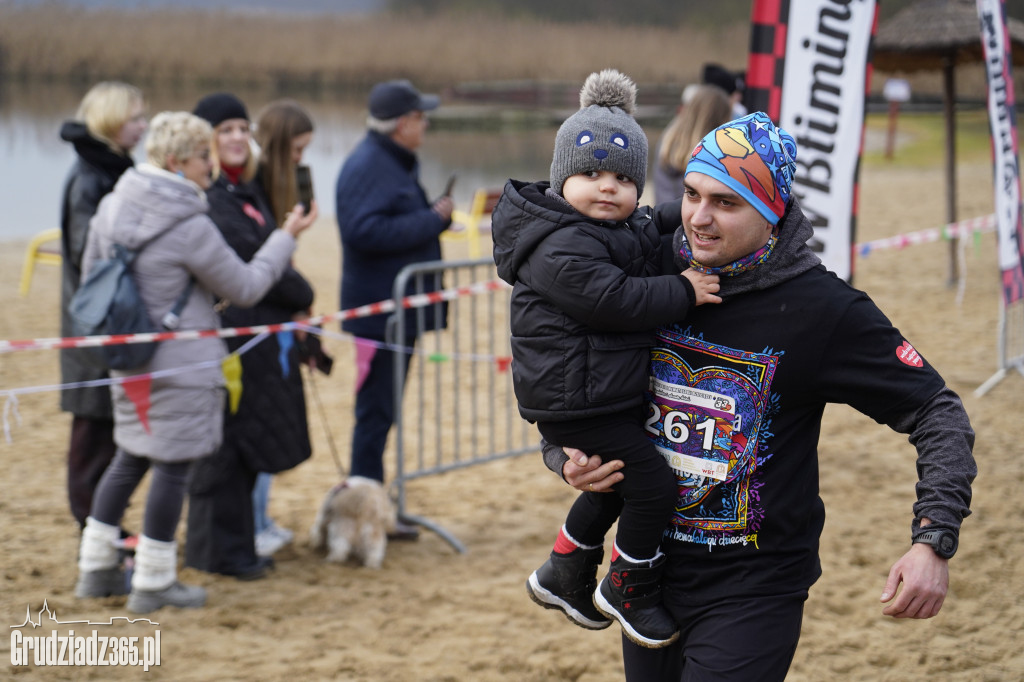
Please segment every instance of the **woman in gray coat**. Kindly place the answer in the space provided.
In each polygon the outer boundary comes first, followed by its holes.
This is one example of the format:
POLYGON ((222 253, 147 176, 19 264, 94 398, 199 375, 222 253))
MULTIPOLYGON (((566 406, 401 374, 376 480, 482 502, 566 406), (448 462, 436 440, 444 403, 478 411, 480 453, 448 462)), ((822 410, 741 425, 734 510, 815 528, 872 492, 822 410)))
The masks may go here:
MULTIPOLYGON (((143 614, 166 605, 197 608, 205 603, 205 589, 178 583, 175 533, 183 504, 189 463, 216 451, 222 435, 224 380, 220 362, 227 350, 220 338, 162 341, 149 363, 133 371, 111 371, 113 378, 146 377, 112 387, 117 454, 98 485, 81 541, 76 596, 94 597, 125 593, 126 587, 115 544, 123 511, 147 470, 153 470, 126 608, 143 614), (148 376, 156 371, 180 369, 166 376, 148 376)), ((180 330, 215 328, 219 326, 213 303, 215 294, 242 306, 258 302, 285 270, 295 246, 295 237, 313 222, 299 211, 268 239, 248 264, 235 254, 207 215, 208 206, 204 191, 209 186, 211 169, 209 144, 212 132, 208 123, 186 112, 165 112, 154 117, 146 146, 147 163, 126 171, 111 193, 103 199, 92 222, 83 263, 83 275, 117 243, 138 251, 132 270, 152 320, 160 321, 193 279, 195 284, 180 316, 180 330)))

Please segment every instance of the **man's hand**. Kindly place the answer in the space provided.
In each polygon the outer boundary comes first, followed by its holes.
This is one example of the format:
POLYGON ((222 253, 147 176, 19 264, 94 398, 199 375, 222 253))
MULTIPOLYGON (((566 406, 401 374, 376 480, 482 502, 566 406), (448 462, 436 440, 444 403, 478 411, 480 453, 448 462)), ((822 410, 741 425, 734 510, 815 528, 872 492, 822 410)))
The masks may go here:
POLYGON ((883 604, 896 598, 883 611, 884 615, 900 618, 926 619, 935 616, 941 608, 948 589, 948 560, 940 558, 929 545, 921 543, 914 545, 892 566, 880 600, 883 604), (904 586, 897 597, 896 594, 901 582, 904 586))
POLYGON ((448 196, 442 196, 433 203, 432 210, 445 221, 450 220, 454 209, 454 204, 452 198, 448 196))
POLYGON ((563 478, 573 487, 582 492, 610 492, 613 485, 622 480, 624 476, 619 470, 623 468, 624 464, 621 460, 614 460, 603 465, 600 457, 596 455, 588 456, 578 449, 572 448, 563 448, 569 459, 563 466, 563 478))

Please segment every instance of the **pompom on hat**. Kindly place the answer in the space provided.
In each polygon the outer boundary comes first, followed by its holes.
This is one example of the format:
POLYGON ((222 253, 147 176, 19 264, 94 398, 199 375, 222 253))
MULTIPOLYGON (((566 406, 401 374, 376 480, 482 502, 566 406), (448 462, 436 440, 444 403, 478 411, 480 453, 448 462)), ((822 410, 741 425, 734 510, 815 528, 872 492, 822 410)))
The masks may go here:
POLYGON ((790 197, 796 168, 795 160, 797 155, 796 143, 790 134, 775 125, 764 112, 756 112, 722 125, 708 133, 696 146, 686 168, 685 175, 696 172, 704 174, 725 184, 739 194, 774 226, 784 214, 790 197))
POLYGON ((635 183, 638 197, 642 195, 646 177, 648 146, 646 134, 633 117, 637 88, 631 79, 614 69, 606 69, 588 76, 580 92, 580 110, 565 120, 557 132, 550 172, 551 188, 560 195, 565 180, 570 176, 582 172, 607 170, 627 176, 635 183))

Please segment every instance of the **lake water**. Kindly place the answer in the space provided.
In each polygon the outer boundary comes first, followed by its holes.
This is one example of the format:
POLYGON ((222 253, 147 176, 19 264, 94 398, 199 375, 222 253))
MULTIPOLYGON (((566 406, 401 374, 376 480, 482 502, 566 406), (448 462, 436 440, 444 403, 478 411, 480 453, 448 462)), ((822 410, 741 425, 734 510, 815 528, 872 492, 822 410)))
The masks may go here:
MULTIPOLYGON (((64 180, 75 157, 73 148, 58 137, 62 122, 73 117, 88 86, 46 83, 0 83, 0 241, 23 238, 59 225, 59 207, 64 180)), ((509 177, 526 180, 544 179, 548 174, 555 129, 554 123, 526 128, 520 125, 502 125, 509 111, 499 108, 445 107, 444 101, 420 151, 422 183, 431 197, 441 193, 451 173, 459 175, 453 194, 457 206, 466 209, 476 188, 501 187, 509 177), (468 118, 451 120, 452 112, 464 112, 468 118)), ((343 160, 365 133, 365 107, 363 98, 297 98, 313 115, 316 128, 312 143, 306 150, 304 161, 310 166, 322 216, 334 216, 334 184, 343 160)), ((198 99, 209 91, 191 90, 145 91, 150 116, 162 110, 191 110, 198 99)), ((254 117, 273 96, 260 92, 235 89, 254 117)), ((144 160, 144 140, 133 151, 137 162, 144 160)), ((555 112, 546 118, 556 122, 566 112, 555 112)), ((659 131, 647 130, 652 142, 659 131)))

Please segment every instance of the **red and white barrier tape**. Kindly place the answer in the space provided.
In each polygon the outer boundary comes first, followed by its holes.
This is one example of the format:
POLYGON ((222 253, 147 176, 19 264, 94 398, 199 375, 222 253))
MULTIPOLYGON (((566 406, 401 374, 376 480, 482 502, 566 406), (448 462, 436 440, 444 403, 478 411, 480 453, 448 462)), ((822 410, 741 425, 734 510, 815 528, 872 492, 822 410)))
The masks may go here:
MULTIPOLYGON (((357 318, 392 312, 396 307, 392 298, 361 307, 307 319, 300 323, 292 322, 258 326, 184 331, 173 331, 131 335, 104 335, 85 337, 50 338, 8 341, 0 339, 0 354, 21 350, 88 347, 173 340, 191 340, 214 337, 224 338, 254 335, 265 332, 271 333, 295 329, 299 324, 315 326, 331 321, 357 318)), ((877 250, 898 249, 910 245, 926 243, 995 230, 996 224, 995 213, 985 216, 918 231, 855 244, 856 253, 864 257, 877 250)), ((509 287, 499 279, 465 286, 406 297, 401 302, 402 308, 417 308, 468 295, 474 295, 509 287)))
MULTIPOLYGON (((130 335, 103 335, 83 337, 50 338, 8 341, 0 339, 0 354, 15 351, 44 349, 90 347, 171 340, 191 340, 214 337, 225 338, 270 333, 302 327, 320 325, 325 322, 365 317, 394 311, 396 307, 394 300, 390 299, 356 308, 306 319, 301 321, 256 326, 200 330, 171 331, 130 335)), ((492 280, 439 291, 412 295, 401 300, 401 307, 406 309, 422 307, 467 296, 480 294, 509 287, 502 280, 492 280)))
POLYGON ((899 249, 907 246, 938 241, 944 239, 951 239, 957 237, 967 237, 974 233, 993 231, 997 225, 995 213, 989 215, 948 224, 942 227, 932 228, 856 244, 856 253, 865 257, 873 251, 887 249, 899 249))

